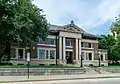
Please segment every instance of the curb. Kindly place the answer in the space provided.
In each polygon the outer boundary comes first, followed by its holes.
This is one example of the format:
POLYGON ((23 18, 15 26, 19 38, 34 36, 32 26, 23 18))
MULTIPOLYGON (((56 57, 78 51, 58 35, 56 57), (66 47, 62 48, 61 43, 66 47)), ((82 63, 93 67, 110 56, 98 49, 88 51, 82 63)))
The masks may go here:
POLYGON ((49 81, 62 80, 76 80, 80 79, 78 80, 89 79, 94 79, 107 78, 120 78, 120 76, 107 76, 105 77, 92 77, 80 78, 69 78, 61 79, 63 78, 59 79, 52 79, 40 80, 28 80, 30 79, 26 80, 16 81, 0 81, 0 83, 7 83, 12 82, 10 83, 19 82, 26 82, 39 81, 49 81))

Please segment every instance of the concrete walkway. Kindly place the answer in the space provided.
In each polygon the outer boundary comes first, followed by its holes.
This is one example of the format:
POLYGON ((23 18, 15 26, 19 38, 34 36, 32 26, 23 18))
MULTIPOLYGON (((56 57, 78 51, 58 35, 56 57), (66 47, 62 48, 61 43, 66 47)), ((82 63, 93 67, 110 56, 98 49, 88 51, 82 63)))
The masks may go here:
POLYGON ((9 82, 18 82, 33 81, 46 81, 50 80, 48 81, 53 80, 64 80, 79 79, 88 79, 103 78, 120 78, 120 73, 116 73, 118 74, 87 74, 73 75, 49 75, 35 76, 30 76, 30 79, 27 78, 27 76, 0 76, 0 83, 9 82))

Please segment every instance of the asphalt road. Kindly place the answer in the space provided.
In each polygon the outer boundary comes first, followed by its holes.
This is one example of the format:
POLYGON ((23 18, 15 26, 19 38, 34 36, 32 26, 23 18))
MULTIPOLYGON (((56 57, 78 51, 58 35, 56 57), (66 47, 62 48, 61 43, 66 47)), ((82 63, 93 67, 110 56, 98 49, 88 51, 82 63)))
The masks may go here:
POLYGON ((23 82, 9 83, 0 83, 1 84, 120 84, 120 78, 105 78, 103 79, 89 79, 75 80, 63 80, 49 81, 41 81, 27 82, 23 82))

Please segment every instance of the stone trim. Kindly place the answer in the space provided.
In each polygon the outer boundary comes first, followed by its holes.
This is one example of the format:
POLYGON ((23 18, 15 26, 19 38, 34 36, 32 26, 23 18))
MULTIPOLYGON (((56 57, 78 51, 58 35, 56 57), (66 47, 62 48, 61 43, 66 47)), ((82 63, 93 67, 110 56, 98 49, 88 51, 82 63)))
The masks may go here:
POLYGON ((88 49, 93 50, 95 48, 93 48, 81 47, 83 49, 88 49))
POLYGON ((56 39, 56 36, 54 35, 48 35, 48 37, 46 38, 56 39))
POLYGON ((59 36, 65 37, 76 38, 81 38, 81 34, 73 33, 65 32, 61 32, 60 31, 59 36))
POLYGON ((38 44, 36 45, 46 46, 50 46, 55 47, 56 45, 44 44, 38 44))
POLYGON ((94 40, 86 39, 82 39, 82 42, 93 43, 98 43, 98 40, 94 40))
POLYGON ((73 51, 73 49, 67 49, 64 51, 73 51))

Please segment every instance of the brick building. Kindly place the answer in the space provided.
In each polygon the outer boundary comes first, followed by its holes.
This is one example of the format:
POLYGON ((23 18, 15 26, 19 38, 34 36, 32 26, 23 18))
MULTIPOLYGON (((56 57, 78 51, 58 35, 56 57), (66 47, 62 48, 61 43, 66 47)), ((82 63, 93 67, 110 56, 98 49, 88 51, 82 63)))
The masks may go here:
POLYGON ((31 59, 30 64, 33 65, 56 65, 54 64, 63 65, 79 65, 80 67, 81 61, 81 55, 83 59, 83 65, 93 65, 98 66, 98 60, 100 55, 101 60, 101 64, 106 66, 108 65, 107 58, 107 51, 105 50, 99 50, 98 47, 98 37, 94 35, 88 33, 82 29, 75 25, 73 21, 71 21, 71 23, 67 25, 61 26, 54 25, 50 25, 50 33, 45 41, 44 41, 40 38, 39 42, 31 45, 31 47, 24 48, 11 45, 11 61, 14 65, 21 64, 27 64, 26 57, 26 53, 29 51, 31 55, 31 59), (101 55, 97 54, 100 53, 101 55))

